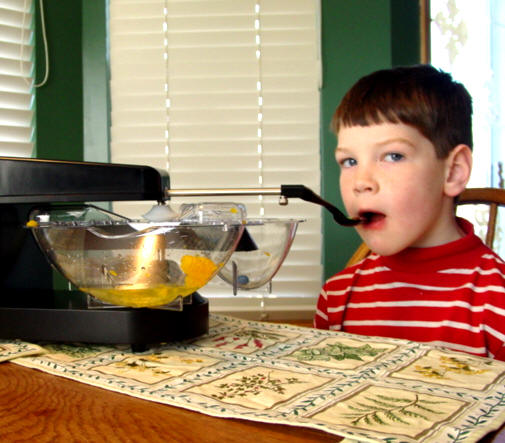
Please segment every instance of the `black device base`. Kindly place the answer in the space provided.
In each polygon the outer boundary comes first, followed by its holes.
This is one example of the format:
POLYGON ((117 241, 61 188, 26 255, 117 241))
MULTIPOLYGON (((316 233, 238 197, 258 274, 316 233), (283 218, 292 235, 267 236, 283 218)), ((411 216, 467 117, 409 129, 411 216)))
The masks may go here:
POLYGON ((68 342, 111 344, 130 344, 134 353, 146 350, 149 345, 198 337, 208 332, 209 323, 208 319, 209 309, 208 300, 196 293, 192 294, 192 303, 184 305, 182 312, 163 309, 109 307, 101 308, 88 308, 82 301, 82 293, 75 291, 58 291, 42 294, 32 290, 29 295, 14 291, 6 298, 4 294, 3 300, 11 300, 8 306, 0 306, 0 339, 20 339, 28 341, 68 342))

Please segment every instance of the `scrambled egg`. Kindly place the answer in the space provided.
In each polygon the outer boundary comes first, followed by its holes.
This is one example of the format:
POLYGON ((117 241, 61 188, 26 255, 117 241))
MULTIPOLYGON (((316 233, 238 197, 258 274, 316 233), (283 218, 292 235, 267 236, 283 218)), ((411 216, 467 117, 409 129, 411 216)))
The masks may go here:
POLYGON ((186 275, 185 280, 185 285, 189 287, 199 288, 207 283, 211 276, 213 274, 217 271, 218 267, 213 261, 205 257, 187 255, 183 255, 180 266, 182 270, 186 275))
MULTIPOLYGON (((173 301, 179 296, 184 297, 192 293, 205 285, 222 264, 217 265, 211 260, 205 257, 198 256, 184 255, 181 260, 180 267, 185 274, 184 284, 164 283, 155 285, 135 284, 119 285, 109 288, 80 287, 81 290, 92 295, 105 302, 120 306, 143 307, 156 307, 173 301)), ((107 274, 106 276, 118 276, 116 271, 105 268, 101 271, 107 274)))

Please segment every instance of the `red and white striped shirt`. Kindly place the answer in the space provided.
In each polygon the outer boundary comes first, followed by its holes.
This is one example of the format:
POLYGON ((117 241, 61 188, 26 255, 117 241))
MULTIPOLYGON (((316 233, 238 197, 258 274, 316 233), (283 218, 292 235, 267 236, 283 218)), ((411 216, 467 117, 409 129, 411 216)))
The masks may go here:
POLYGON ((467 220, 457 219, 466 234, 463 238, 447 244, 430 248, 410 248, 391 256, 380 256, 372 254, 354 266, 345 269, 330 278, 322 288, 318 301, 314 324, 315 328, 337 330, 364 335, 401 338, 430 344, 505 361, 505 263, 474 234, 473 226, 467 220))

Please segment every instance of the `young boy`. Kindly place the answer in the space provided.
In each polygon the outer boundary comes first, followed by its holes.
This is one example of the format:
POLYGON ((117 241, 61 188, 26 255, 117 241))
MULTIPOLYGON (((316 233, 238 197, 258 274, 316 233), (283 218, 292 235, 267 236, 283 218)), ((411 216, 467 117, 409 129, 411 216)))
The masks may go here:
POLYGON ((359 80, 347 93, 334 114, 332 126, 337 136, 336 160, 340 167, 340 188, 344 204, 349 215, 364 220, 355 228, 373 253, 359 263, 340 272, 329 279, 323 287, 319 297, 314 323, 315 327, 365 335, 393 337, 429 343, 477 355, 505 360, 505 263, 476 236, 470 223, 455 216, 454 201, 466 186, 472 167, 471 97, 462 85, 453 81, 451 76, 427 65, 377 71, 359 80))

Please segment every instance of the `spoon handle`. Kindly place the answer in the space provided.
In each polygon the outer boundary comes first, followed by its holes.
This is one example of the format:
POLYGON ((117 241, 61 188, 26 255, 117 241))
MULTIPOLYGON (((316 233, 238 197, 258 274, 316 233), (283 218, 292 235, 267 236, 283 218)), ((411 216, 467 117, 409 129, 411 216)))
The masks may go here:
POLYGON ((287 198, 291 198, 295 197, 313 203, 318 204, 326 208, 333 216, 336 222, 343 226, 354 226, 361 222, 361 220, 349 218, 336 207, 322 198, 304 185, 281 185, 281 194, 287 198))

